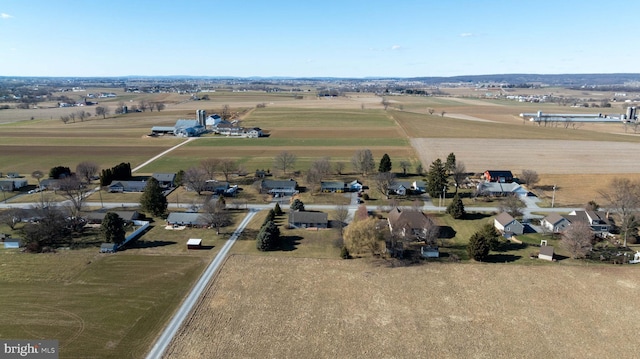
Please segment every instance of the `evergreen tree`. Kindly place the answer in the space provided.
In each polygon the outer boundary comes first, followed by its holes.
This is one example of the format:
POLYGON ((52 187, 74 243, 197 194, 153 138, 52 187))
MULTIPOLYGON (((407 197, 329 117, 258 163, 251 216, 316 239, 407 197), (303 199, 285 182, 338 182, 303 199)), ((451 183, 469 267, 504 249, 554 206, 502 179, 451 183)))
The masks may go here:
POLYGON ((380 172, 390 172, 392 168, 392 163, 390 158, 388 154, 385 153, 381 159, 380 162, 378 170, 380 172))
POLYGON ((119 244, 125 240, 125 223, 123 219, 116 213, 112 212, 107 212, 102 222, 100 230, 103 238, 107 242, 119 244))
POLYGON ((283 212, 279 204, 280 203, 276 203, 274 207, 274 212, 276 216, 280 216, 284 213, 283 212))
POLYGON ((261 251, 267 251, 276 249, 278 247, 280 239, 280 232, 278 228, 273 221, 269 221, 261 228, 257 236, 256 243, 257 249, 261 251))
POLYGON ((446 170, 449 174, 453 172, 456 166, 456 157, 454 153, 452 151, 447 157, 445 166, 446 170))
POLYGON ((166 198, 163 194, 158 182, 155 178, 152 177, 148 180, 143 193, 140 199, 140 203, 143 211, 150 213, 154 216, 159 216, 163 215, 166 211, 168 204, 166 198))
POLYGON ((464 204, 458 194, 456 194, 453 198, 452 202, 447 206, 446 212, 451 215, 454 219, 460 219, 464 217, 466 213, 465 212, 464 204))
POLYGON ((184 175, 185 175, 185 171, 181 169, 176 174, 174 181, 175 186, 178 187, 183 185, 184 175))
POLYGON ((272 223, 275 219, 275 213, 274 209, 270 209, 263 223, 263 226, 267 224, 267 223, 271 221, 272 223))
POLYGON ((291 203, 290 209, 294 211, 305 211, 304 203, 300 200, 299 199, 295 199, 292 204, 291 203))
POLYGON ((482 261, 487 257, 490 250, 490 244, 486 237, 479 232, 477 232, 472 235, 470 239, 467 247, 467 251, 470 257, 477 261, 482 261))
POLYGON ((446 192, 447 179, 447 175, 446 170, 444 165, 440 159, 436 159, 430 166, 429 170, 427 174, 427 191, 432 198, 436 198, 440 196, 443 191, 444 187, 446 192))

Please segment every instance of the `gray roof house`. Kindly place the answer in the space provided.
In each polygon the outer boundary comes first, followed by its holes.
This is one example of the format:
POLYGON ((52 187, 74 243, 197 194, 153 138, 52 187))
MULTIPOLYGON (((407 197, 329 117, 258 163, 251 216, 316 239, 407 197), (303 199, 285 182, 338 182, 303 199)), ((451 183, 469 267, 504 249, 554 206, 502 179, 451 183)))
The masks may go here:
POLYGON ((113 181, 108 187, 108 192, 143 192, 146 186, 146 181, 113 181))
POLYGON ((108 212, 112 212, 115 213, 127 223, 132 222, 140 218, 140 214, 136 211, 112 211, 111 210, 104 212, 95 212, 97 211, 89 212, 85 212, 80 215, 86 219, 88 223, 98 224, 101 223, 108 212))
POLYGON ((519 235, 523 234, 524 230, 524 226, 520 222, 513 218, 510 214, 506 212, 502 212, 494 218, 494 227, 502 233, 507 239, 513 235, 519 235))
POLYGON ((165 188, 169 187, 173 187, 176 175, 176 173, 154 173, 153 172, 152 177, 158 181, 160 186, 165 188))
POLYGON ((180 225, 189 226, 204 227, 208 225, 200 213, 182 212, 171 212, 166 220, 168 225, 180 225))
POLYGON ((262 180, 260 190, 261 193, 267 193, 275 195, 291 195, 297 193, 297 182, 292 179, 288 180, 262 180))
POLYGON ((345 182, 337 181, 321 181, 321 192, 330 193, 336 192, 338 193, 345 192, 347 188, 345 182))
POLYGON ((288 223, 291 228, 328 228, 328 217, 327 213, 319 212, 297 211, 290 211, 289 214, 288 223))
POLYGON ((388 213, 387 220, 391 233, 395 233, 405 238, 412 238, 418 240, 424 238, 424 233, 432 224, 432 220, 426 216, 422 211, 402 210, 396 207, 388 213))
POLYGON ((556 213, 551 213, 542 220, 540 224, 545 229, 554 233, 558 233, 562 232, 569 226, 571 222, 566 218, 556 213))
POLYGON ((514 182, 509 183, 497 182, 481 182, 477 187, 477 192, 479 195, 494 196, 504 196, 512 194, 524 196, 529 192, 518 184, 514 182))
POLYGON ((602 211, 573 211, 564 217, 572 223, 577 221, 586 223, 590 226, 594 233, 600 234, 609 232, 611 228, 612 224, 608 218, 606 212, 602 211))

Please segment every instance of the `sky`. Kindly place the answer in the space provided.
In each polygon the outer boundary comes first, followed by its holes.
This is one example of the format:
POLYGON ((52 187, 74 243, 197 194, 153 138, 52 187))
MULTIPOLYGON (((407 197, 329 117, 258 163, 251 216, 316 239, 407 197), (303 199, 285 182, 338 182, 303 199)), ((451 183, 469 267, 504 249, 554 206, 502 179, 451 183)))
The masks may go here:
POLYGON ((640 2, 627 0, 592 1, 556 0, 523 1, 461 0, 341 0, 256 1, 252 0, 153 0, 72 1, 68 0, 0 0, 0 76, 194 76, 273 77, 343 77, 347 78, 447 76, 520 73, 543 74, 588 73, 640 73, 640 50, 635 35, 640 34, 640 2))

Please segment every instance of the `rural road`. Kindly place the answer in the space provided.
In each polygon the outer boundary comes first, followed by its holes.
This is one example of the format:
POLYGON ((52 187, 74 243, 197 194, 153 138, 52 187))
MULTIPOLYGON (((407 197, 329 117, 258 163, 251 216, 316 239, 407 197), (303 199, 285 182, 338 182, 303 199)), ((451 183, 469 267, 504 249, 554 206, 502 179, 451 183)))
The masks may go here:
POLYGON ((158 339, 147 356, 146 359, 155 359, 161 357, 180 327, 191 311, 213 276, 217 270, 224 261, 230 249, 238 238, 249 222, 258 211, 251 209, 239 225, 232 235, 206 269, 193 288, 158 339))

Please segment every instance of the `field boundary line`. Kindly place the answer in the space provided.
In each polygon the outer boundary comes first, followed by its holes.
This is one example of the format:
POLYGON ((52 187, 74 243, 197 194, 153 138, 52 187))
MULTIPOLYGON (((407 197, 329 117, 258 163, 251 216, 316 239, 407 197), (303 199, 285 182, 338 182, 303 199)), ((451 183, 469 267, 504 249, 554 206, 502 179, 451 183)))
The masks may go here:
POLYGON ((178 148, 196 139, 195 137, 191 137, 186 140, 164 151, 148 160, 144 162, 138 166, 132 169, 132 173, 139 171, 142 168, 146 166, 157 159, 178 148))

